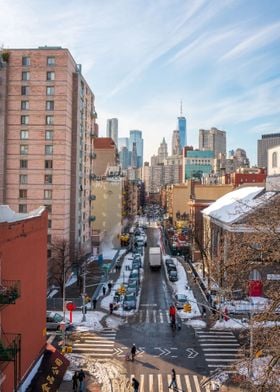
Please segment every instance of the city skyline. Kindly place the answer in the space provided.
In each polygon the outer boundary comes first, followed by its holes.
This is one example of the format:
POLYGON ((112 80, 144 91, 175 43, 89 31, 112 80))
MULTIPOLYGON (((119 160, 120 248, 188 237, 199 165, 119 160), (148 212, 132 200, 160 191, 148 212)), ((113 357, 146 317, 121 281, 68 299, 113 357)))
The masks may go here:
POLYGON ((76 62, 82 64, 82 71, 96 97, 96 107, 101 136, 105 136, 107 118, 119 118, 119 137, 123 137, 134 129, 141 129, 145 140, 144 161, 150 160, 150 156, 155 153, 164 136, 170 149, 172 136, 180 110, 180 101, 183 100, 183 116, 188 119, 187 134, 188 144, 198 147, 198 132, 200 128, 208 129, 214 127, 227 131, 227 149, 244 148, 253 165, 257 162, 257 141, 262 134, 279 132, 279 70, 280 2, 214 1, 210 3, 205 0, 172 2, 165 0, 155 2, 125 1, 101 3, 97 1, 84 2, 82 7, 75 3, 33 0, 9 2, 0 0, 0 7, 3 16, 0 29, 1 43, 5 48, 35 48, 46 45, 68 47, 76 62), (54 4, 56 12, 53 16, 54 4))

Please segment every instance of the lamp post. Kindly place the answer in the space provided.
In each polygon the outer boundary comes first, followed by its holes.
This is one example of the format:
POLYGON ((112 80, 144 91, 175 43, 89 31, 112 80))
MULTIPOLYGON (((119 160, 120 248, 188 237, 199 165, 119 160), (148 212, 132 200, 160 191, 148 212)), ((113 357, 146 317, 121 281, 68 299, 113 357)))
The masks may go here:
POLYGON ((84 322, 86 321, 86 317, 85 304, 86 306, 85 300, 86 294, 85 290, 86 286, 86 266, 87 268, 86 263, 83 266, 83 285, 82 302, 82 312, 83 314, 82 318, 82 322, 84 322))

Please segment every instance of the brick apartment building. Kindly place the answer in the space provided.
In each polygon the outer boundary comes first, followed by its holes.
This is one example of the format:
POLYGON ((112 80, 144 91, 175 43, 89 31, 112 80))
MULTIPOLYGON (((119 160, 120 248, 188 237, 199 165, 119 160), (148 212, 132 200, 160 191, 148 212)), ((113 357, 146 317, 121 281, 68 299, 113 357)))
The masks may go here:
POLYGON ((0 328, 0 391, 5 392, 15 391, 19 385, 25 378, 45 348, 46 340, 46 286, 47 264, 47 233, 48 219, 46 209, 41 207, 29 214, 20 214, 13 211, 7 206, 0 206, 0 328))
POLYGON ((91 176, 94 164, 93 139, 98 132, 93 94, 81 73, 81 66, 76 63, 68 50, 58 47, 40 47, 36 49, 5 49, 0 56, 0 204, 7 204, 14 210, 20 212, 28 212, 44 204, 48 211, 48 239, 49 243, 55 239, 62 238, 69 242, 71 252, 87 253, 90 249, 91 231, 90 223, 91 199, 91 176))

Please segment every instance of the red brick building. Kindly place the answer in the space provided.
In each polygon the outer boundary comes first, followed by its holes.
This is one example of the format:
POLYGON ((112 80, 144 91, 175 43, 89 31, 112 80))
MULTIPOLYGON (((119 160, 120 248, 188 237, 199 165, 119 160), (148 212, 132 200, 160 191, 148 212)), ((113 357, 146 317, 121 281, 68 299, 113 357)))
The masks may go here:
POLYGON ((21 381, 25 378, 45 347, 46 341, 46 294, 47 272, 47 236, 48 218, 46 210, 42 207, 28 214, 21 214, 13 212, 8 206, 0 205, 0 325, 1 329, 0 342, 0 386, 1 392, 9 392, 16 390, 21 381))

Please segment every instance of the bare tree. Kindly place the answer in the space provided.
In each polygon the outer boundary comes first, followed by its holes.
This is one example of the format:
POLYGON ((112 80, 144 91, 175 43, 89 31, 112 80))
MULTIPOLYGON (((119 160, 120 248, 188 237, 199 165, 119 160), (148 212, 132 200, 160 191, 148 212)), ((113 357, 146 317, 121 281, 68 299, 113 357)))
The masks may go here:
POLYGON ((280 297, 280 254, 279 250, 280 242, 280 193, 272 195, 267 194, 267 199, 232 224, 230 230, 225 230, 220 227, 215 227, 216 232, 214 234, 216 244, 211 261, 211 269, 213 276, 218 282, 225 295, 229 296, 236 289, 243 290, 244 293, 248 292, 249 281, 259 280, 262 285, 263 294, 267 300, 267 306, 264 311, 256 309, 251 312, 252 329, 248 333, 250 345, 246 346, 249 369, 253 369, 257 361, 262 361, 262 370, 255 376, 255 380, 249 377, 246 381, 246 391, 273 392, 279 390, 280 376, 280 297))
POLYGON ((65 282, 72 268, 72 265, 70 261, 69 252, 69 243, 67 240, 59 238, 55 238, 52 242, 50 246, 51 254, 49 261, 49 285, 53 284, 59 287, 62 296, 63 294, 63 290, 65 282))

